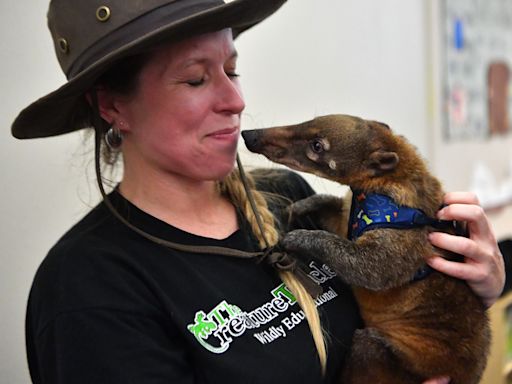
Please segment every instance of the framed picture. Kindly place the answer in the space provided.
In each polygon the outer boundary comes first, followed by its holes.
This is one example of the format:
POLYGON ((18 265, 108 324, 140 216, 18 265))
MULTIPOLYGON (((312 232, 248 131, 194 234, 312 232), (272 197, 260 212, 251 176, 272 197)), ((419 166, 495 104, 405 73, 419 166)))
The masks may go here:
POLYGON ((511 130, 512 120, 511 116, 512 106, 512 0, 442 0, 441 5, 442 53, 442 93, 444 113, 443 130, 444 139, 450 141, 484 139, 490 136, 507 134, 511 130))

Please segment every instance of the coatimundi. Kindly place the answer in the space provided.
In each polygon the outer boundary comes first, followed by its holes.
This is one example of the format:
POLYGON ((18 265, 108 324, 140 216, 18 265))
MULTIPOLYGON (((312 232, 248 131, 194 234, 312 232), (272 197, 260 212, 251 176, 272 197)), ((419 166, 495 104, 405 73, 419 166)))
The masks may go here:
POLYGON ((430 269, 424 260, 436 253, 452 259, 461 257, 433 247, 427 239, 429 232, 440 230, 455 233, 456 224, 433 219, 442 205, 443 191, 440 182, 430 174, 424 162, 415 149, 406 139, 393 133, 387 125, 347 115, 328 115, 296 125, 244 131, 242 135, 249 150, 264 155, 270 160, 350 186, 353 193, 351 208, 339 198, 322 195, 313 196, 292 205, 292 213, 296 215, 308 214, 320 210, 325 231, 294 230, 285 235, 281 245, 290 254, 313 255, 330 265, 345 282, 352 285, 366 327, 356 331, 342 382, 348 384, 402 384, 421 383, 427 379, 440 376, 449 376, 454 384, 478 384, 486 364, 490 341, 490 331, 485 307, 465 282, 430 269))

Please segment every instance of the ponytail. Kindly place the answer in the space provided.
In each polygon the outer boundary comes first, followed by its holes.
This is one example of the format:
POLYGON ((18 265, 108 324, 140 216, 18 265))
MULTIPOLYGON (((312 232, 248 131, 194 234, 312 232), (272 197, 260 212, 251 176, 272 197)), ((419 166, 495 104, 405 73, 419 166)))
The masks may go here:
MULTIPOLYGON (((220 183, 220 190, 224 194, 242 211, 250 225, 255 236, 259 242, 260 248, 276 245, 279 239, 279 235, 274 218, 268 207, 267 203, 263 196, 263 194, 255 189, 253 178, 249 175, 245 175, 255 204, 261 220, 263 233, 262 234, 254 212, 252 209, 238 171, 235 170, 220 183)), ((327 352, 319 315, 316 304, 311 296, 292 272, 288 271, 279 271, 280 278, 286 285, 295 297, 306 317, 318 354, 323 375, 325 373, 327 360, 327 352)))

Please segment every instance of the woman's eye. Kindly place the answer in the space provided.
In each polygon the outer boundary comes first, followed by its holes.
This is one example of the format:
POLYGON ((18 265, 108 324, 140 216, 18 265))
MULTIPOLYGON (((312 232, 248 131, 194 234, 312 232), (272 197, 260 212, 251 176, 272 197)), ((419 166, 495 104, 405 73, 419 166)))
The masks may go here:
POLYGON ((200 79, 188 80, 186 83, 191 86, 193 87, 197 87, 202 85, 204 82, 204 78, 202 78, 200 79))
POLYGON ((311 150, 315 153, 320 153, 324 151, 324 146, 321 140, 319 139, 315 139, 310 142, 310 146, 311 150))
POLYGON ((226 75, 231 78, 234 79, 232 78, 236 78, 240 76, 238 73, 234 72, 226 72, 226 75))

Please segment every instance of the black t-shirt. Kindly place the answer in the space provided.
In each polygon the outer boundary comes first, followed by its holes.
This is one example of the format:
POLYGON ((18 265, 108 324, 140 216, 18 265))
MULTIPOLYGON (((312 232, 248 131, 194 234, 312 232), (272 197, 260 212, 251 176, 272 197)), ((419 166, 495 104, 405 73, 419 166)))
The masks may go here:
MULTIPOLYGON (((156 244, 140 236, 118 221, 101 203, 59 240, 42 263, 35 277, 28 304, 26 329, 28 362, 34 384, 127 383, 319 383, 335 381, 350 345, 353 332, 361 323, 357 307, 349 288, 338 280, 327 266, 313 260, 306 270, 314 280, 322 283, 325 292, 317 299, 323 326, 327 334, 329 360, 326 380, 322 380, 316 350, 306 321, 294 298, 282 283, 272 267, 254 260, 223 256, 179 252, 156 244)), ((243 217, 239 214, 239 229, 226 239, 218 240, 196 236, 173 227, 143 212, 114 191, 109 197, 119 211, 139 228, 161 238, 185 244, 219 246, 256 252, 256 241, 243 217)), ((278 172, 281 182, 259 184, 261 188, 284 194, 294 200, 305 197, 313 192, 301 177, 289 172, 278 172)))

